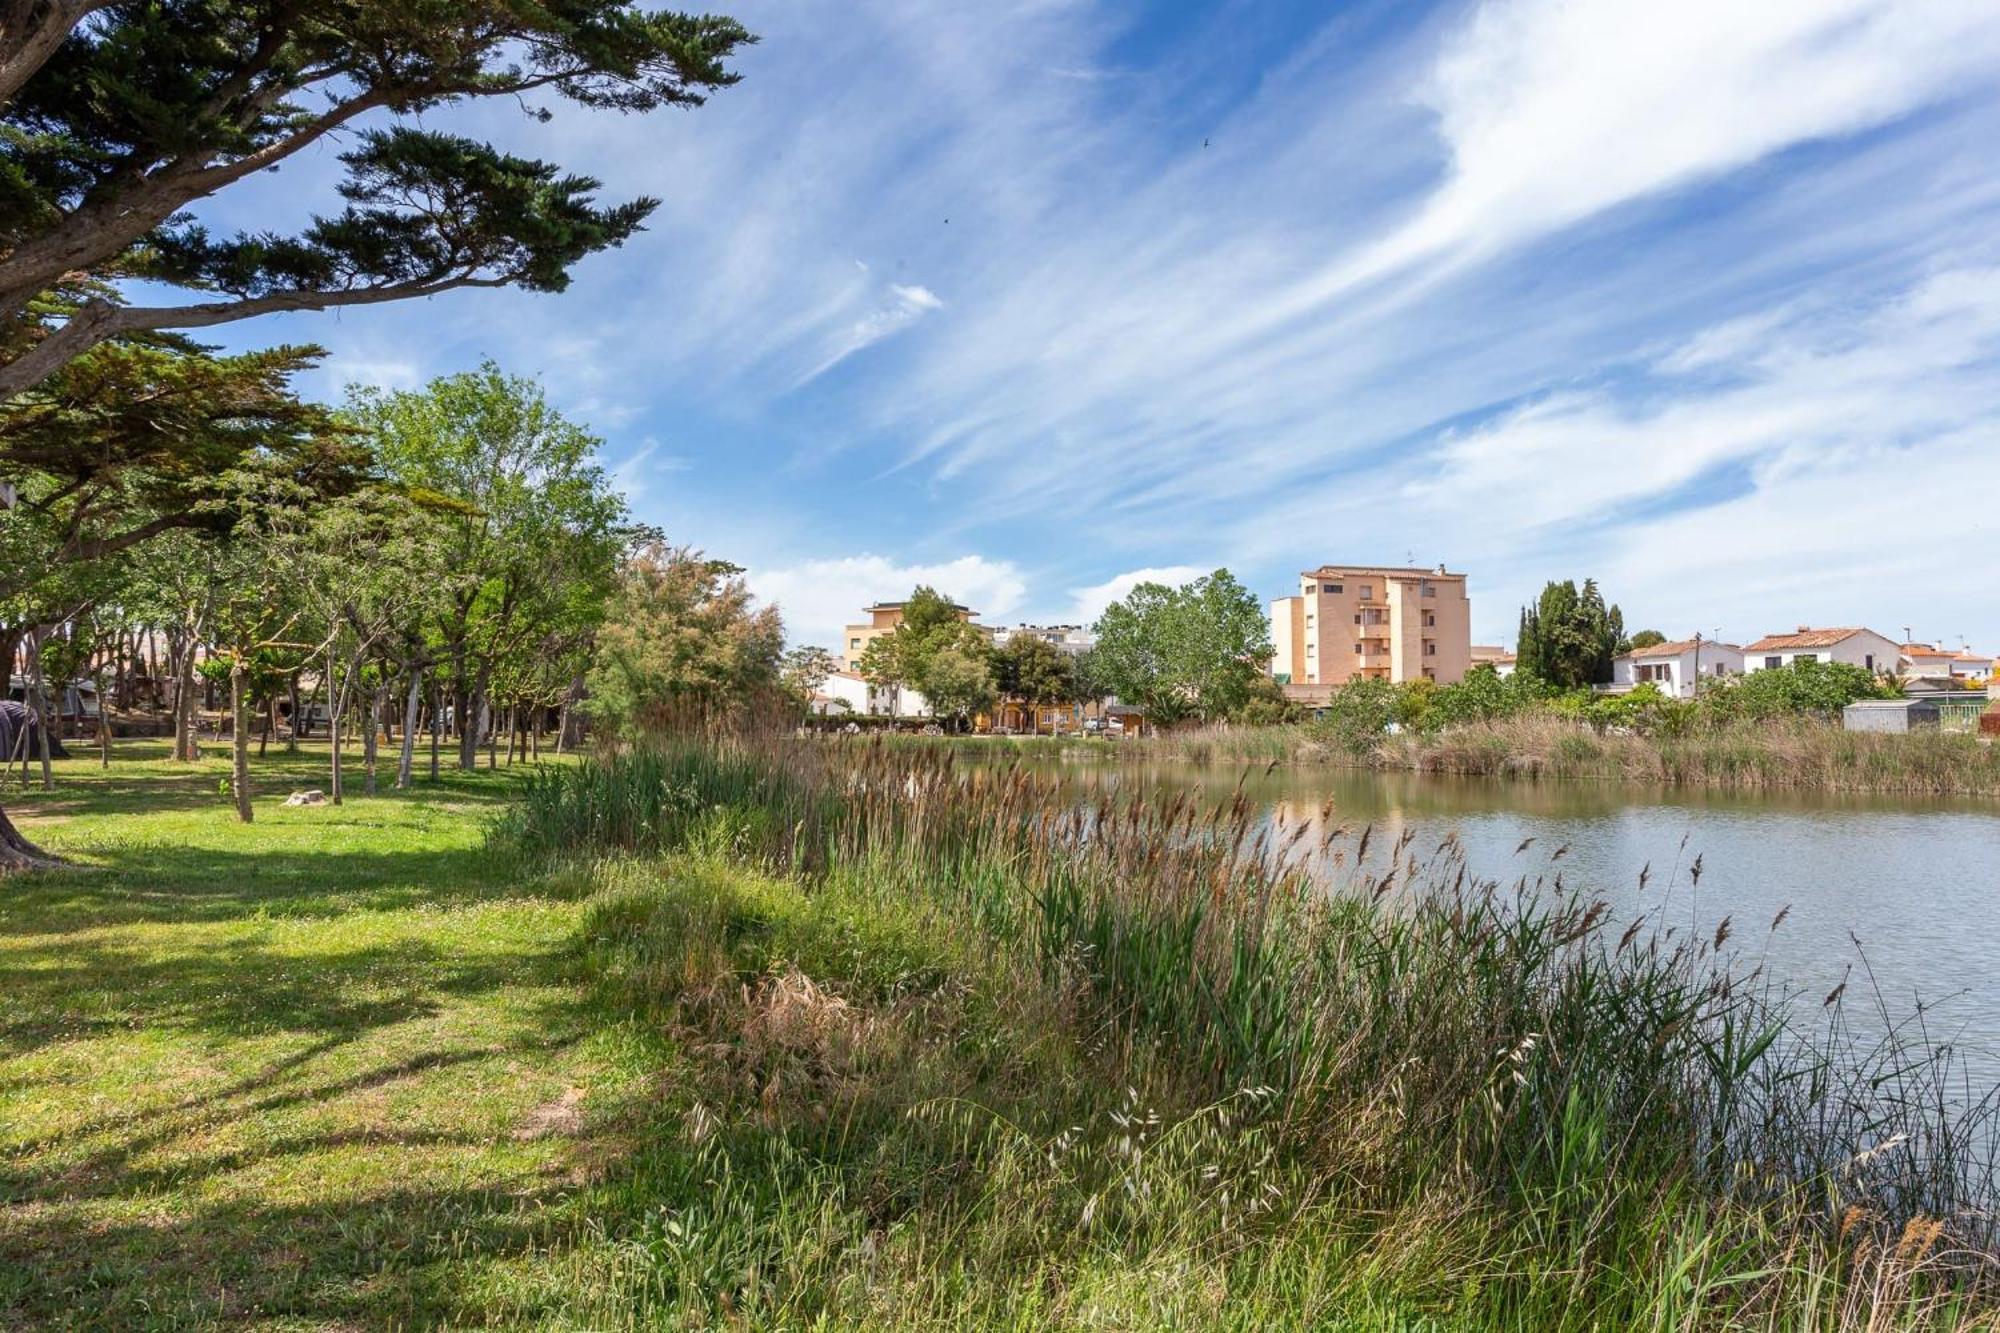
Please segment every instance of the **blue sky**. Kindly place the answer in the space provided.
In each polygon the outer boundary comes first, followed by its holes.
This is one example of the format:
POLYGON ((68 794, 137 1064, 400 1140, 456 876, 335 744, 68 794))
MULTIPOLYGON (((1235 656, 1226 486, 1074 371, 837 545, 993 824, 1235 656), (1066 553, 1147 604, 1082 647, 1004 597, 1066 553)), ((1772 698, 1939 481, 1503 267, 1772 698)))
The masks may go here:
MULTIPOLYGON (((310 339, 331 349, 315 393, 356 381, 406 386, 495 357, 597 431, 636 510, 675 538, 742 563, 800 640, 831 644, 855 607, 930 580, 995 620, 1086 619, 1141 577, 1228 566, 1266 598, 1319 562, 1446 564, 1470 572, 1476 639, 1510 640, 1518 605, 1550 578, 1596 576, 1633 625, 1744 638, 1809 622, 2000 645, 2000 30, 1988 0, 1387 3, 963 3, 958 0, 757 1, 729 7, 763 38, 738 62, 745 80, 698 111, 629 118, 564 110, 548 125, 496 104, 430 118, 604 179, 606 198, 663 197, 646 234, 582 265, 562 296, 477 292, 388 307, 258 321, 227 330, 232 346, 310 339)), ((330 149, 210 203, 219 224, 281 226, 330 201, 330 149)))

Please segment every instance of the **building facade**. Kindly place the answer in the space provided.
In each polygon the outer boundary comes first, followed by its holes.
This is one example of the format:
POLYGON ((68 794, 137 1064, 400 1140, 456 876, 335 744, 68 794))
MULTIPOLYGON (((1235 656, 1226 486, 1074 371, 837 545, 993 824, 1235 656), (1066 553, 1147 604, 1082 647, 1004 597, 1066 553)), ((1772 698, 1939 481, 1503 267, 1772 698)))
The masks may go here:
POLYGON ((1967 680, 1984 680, 1992 677, 1994 661, 1991 656, 1966 649, 1948 650, 1940 645, 1913 643, 1902 644, 1901 657, 1902 673, 1909 676, 1928 678, 1949 678, 1967 680))
POLYGON ((1880 674, 1895 674, 1900 668, 1902 655, 1900 644, 1876 632, 1863 628, 1815 628, 1800 625, 1794 632, 1766 636, 1742 648, 1746 673, 1786 667, 1797 661, 1810 660, 1847 663, 1880 674))
POLYGON ((1417 568, 1329 565, 1301 573, 1299 594, 1271 602, 1271 635, 1275 650, 1270 669, 1273 678, 1286 685, 1333 687, 1359 677, 1401 681, 1429 678, 1447 684, 1461 680, 1471 665, 1470 613, 1465 574, 1417 568))
MULTIPOLYGON (((843 630, 841 660, 843 668, 856 671, 869 642, 890 633, 902 624, 905 602, 877 602, 863 609, 867 619, 863 622, 846 625, 843 630)), ((976 613, 967 607, 953 604, 960 621, 971 623, 976 613)), ((979 627, 990 635, 992 631, 979 627)))
POLYGON ((1650 682, 1665 694, 1682 698, 1694 697, 1702 683, 1713 683, 1727 677, 1741 674, 1744 668, 1744 649, 1715 639, 1692 639, 1666 642, 1623 654, 1613 660, 1613 688, 1629 688, 1650 682))
POLYGON ((1000 626, 990 631, 994 648, 1005 648, 1013 639, 1026 637, 1039 638, 1060 650, 1074 655, 1084 653, 1095 645, 1095 636, 1089 627, 1077 625, 1033 625, 1024 623, 1012 627, 1000 626))

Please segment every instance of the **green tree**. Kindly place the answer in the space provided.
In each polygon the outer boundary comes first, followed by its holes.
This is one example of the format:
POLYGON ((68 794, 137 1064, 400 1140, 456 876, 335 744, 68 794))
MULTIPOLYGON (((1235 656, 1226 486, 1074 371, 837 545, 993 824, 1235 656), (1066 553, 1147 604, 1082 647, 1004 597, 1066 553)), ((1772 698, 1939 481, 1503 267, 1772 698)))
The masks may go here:
POLYGON ((1760 670, 1716 684, 1702 693, 1701 704, 1712 717, 1758 719, 1807 714, 1833 718, 1849 704, 1863 699, 1899 697, 1902 687, 1895 681, 1879 677, 1861 666, 1839 662, 1796 659, 1784 667, 1760 670))
POLYGON ((561 290, 576 259, 627 239, 657 204, 650 198, 599 208, 595 181, 420 124, 425 114, 466 99, 504 99, 548 120, 554 103, 632 112, 698 104, 707 92, 735 81, 724 61, 751 37, 730 18, 647 10, 628 0, 452 0, 448 3, 322 5, 255 0, 161 0, 145 3, 10 3, 0 23, 0 397, 27 389, 89 346, 138 331, 211 325, 270 312, 382 302, 474 286, 561 290), (314 218, 298 233, 213 236, 184 209, 329 137, 345 134, 340 212, 314 218), (104 284, 134 277, 200 292, 205 300, 132 307, 104 284))
POLYGON ((623 502, 595 460, 601 441, 557 413, 534 382, 505 375, 489 361, 480 370, 437 379, 421 391, 358 390, 350 397, 346 417, 375 450, 388 481, 430 504, 444 528, 437 577, 442 595, 426 634, 441 665, 448 669, 461 767, 470 769, 493 720, 495 673, 548 641, 553 629, 597 623, 621 553, 635 538, 623 502))
POLYGON ((961 730, 975 713, 991 708, 998 697, 989 650, 976 635, 972 639, 961 636, 932 654, 917 685, 930 704, 933 714, 942 719, 952 719, 961 730))
POLYGON ((1624 647, 1624 651, 1638 651, 1667 642, 1666 636, 1660 631, 1653 629, 1645 629, 1634 633, 1624 647))
POLYGON ((1074 692, 1072 657, 1040 637, 1030 634, 1015 634, 994 656, 996 684, 1001 695, 1018 701, 1028 708, 1038 730, 1040 708, 1070 702, 1074 692))
POLYGON ((1154 582, 1139 585, 1123 600, 1108 607, 1096 626, 1097 667, 1104 683, 1124 701, 1139 706, 1151 720, 1166 726, 1192 716, 1208 722, 1231 716, 1248 700, 1252 686, 1272 654, 1265 613, 1257 599, 1224 568, 1174 589, 1154 582))
MULTIPOLYGON (((340 494, 365 479, 365 454, 340 436, 325 410, 299 402, 289 380, 318 355, 308 349, 284 349, 238 357, 215 357, 192 345, 168 339, 155 345, 105 345, 71 362, 0 414, 0 646, 10 651, 23 627, 60 623, 81 607, 116 600, 150 607, 167 629, 175 675, 176 753, 192 758, 194 654, 215 604, 207 542, 230 531, 243 512, 230 501, 230 479, 249 469, 320 496, 340 494)), ((0 870, 48 864, 50 859, 19 835, 0 810, 0 870)))
POLYGON ((780 673, 784 685, 802 712, 809 711, 813 696, 819 692, 838 665, 834 655, 825 648, 817 645, 802 645, 786 651, 780 662, 780 673))
POLYGON ((894 689, 909 688, 923 694, 937 716, 963 716, 992 701, 996 694, 990 648, 983 631, 963 620, 961 608, 950 598, 928 586, 918 586, 904 603, 901 622, 889 633, 870 641, 859 664, 862 674, 875 686, 894 689), (953 659, 938 669, 938 658, 949 651, 953 659), (963 700, 984 701, 959 707, 963 700))
POLYGON ((1624 637, 1622 614, 1616 604, 1607 607, 1594 580, 1586 579, 1580 590, 1573 581, 1549 582, 1535 604, 1522 610, 1517 641, 1517 672, 1561 688, 1579 688, 1612 680, 1612 662, 1624 637))
POLYGON ((588 676, 590 713, 615 737, 628 741, 683 720, 739 717, 780 697, 783 626, 776 607, 756 608, 739 566, 654 541, 623 561, 606 619, 598 635, 597 659, 588 676))

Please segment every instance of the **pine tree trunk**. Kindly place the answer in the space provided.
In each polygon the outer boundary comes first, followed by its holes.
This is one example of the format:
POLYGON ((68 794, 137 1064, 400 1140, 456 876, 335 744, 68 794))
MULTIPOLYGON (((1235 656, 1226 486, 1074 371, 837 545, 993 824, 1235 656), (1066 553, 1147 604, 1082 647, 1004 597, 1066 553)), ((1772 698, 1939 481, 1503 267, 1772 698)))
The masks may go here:
POLYGON ((230 694, 232 725, 232 784, 237 815, 241 822, 248 823, 253 821, 249 776, 249 734, 244 665, 239 655, 232 664, 230 675, 230 694))
POLYGON ((438 781, 440 776, 440 752, 444 696, 442 689, 434 687, 432 701, 429 764, 429 778, 434 783, 438 781))
POLYGON ((26 839, 9 820, 4 809, 0 807, 0 874, 17 871, 57 868, 66 864, 26 839))

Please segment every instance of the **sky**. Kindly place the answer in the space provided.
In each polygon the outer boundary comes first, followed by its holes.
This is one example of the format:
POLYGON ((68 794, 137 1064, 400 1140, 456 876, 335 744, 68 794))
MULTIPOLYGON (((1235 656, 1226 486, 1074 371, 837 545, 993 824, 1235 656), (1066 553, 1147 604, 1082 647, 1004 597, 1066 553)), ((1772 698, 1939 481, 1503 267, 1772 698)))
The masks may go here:
MULTIPOLYGON (((997 622, 1086 622, 1137 583, 1228 568, 1266 600, 1321 563, 1446 565, 1469 574, 1475 642, 1510 643, 1519 609, 1549 579, 1596 577, 1631 627, 1747 639, 1809 623, 2000 647, 2000 81, 2000 31, 1989 0, 1621 0, 1446 3, 751 0, 726 7, 761 37, 735 64, 744 78, 699 109, 630 117, 564 107, 542 124, 511 103, 447 109, 425 120, 601 179, 603 199, 662 198, 643 235, 582 262, 562 295, 475 291, 383 307, 268 318, 220 331, 231 347, 312 340, 331 353, 307 389, 334 398, 350 381, 408 388, 494 358, 593 430, 636 513, 683 542, 744 565, 757 595, 781 605, 793 641, 832 645, 861 606, 929 582, 997 622)), ((334 147, 309 153, 198 210, 218 226, 290 227, 333 202, 334 147)))

